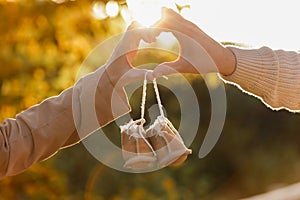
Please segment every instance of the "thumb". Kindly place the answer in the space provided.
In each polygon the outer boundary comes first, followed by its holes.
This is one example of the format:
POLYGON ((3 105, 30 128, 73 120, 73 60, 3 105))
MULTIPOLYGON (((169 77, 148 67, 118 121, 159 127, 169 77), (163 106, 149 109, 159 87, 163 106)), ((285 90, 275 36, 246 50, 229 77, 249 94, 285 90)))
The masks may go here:
POLYGON ((141 69, 133 68, 128 71, 121 77, 116 85, 117 88, 121 88, 131 83, 132 82, 144 80, 146 78, 148 80, 152 80, 154 79, 151 70, 141 69))
POLYGON ((157 77, 165 76, 177 73, 195 73, 195 70, 193 66, 189 63, 183 59, 178 59, 178 60, 171 62, 166 62, 159 65, 154 69, 152 74, 153 78, 159 78, 157 77))
POLYGON ((133 81, 137 81, 144 80, 146 78, 148 80, 152 80, 154 79, 152 74, 152 70, 142 69, 132 68, 134 69, 132 69, 127 73, 126 78, 129 79, 128 83, 129 83, 133 81))
POLYGON ((176 61, 172 62, 165 62, 158 65, 154 70, 152 74, 154 78, 158 78, 158 77, 170 75, 176 73, 178 73, 178 69, 177 69, 179 65, 178 66, 179 62, 178 64, 179 61, 176 61))

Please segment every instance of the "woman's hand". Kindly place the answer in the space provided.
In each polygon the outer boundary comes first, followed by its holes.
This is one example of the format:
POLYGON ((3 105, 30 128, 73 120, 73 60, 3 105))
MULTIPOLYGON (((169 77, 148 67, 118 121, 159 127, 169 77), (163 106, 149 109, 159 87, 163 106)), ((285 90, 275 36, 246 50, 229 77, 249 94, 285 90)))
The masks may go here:
MULTIPOLYGON (((133 22, 128 28, 122 37, 121 41, 119 42, 112 55, 106 64, 106 70, 105 70, 108 75, 111 82, 117 89, 119 89, 133 81, 144 80, 145 74, 149 71, 144 69, 138 69, 132 66, 132 62, 138 50, 139 44, 141 40, 143 40, 148 43, 155 42, 156 38, 159 33, 151 29, 141 28, 137 22, 133 22)), ((147 73, 147 79, 153 79, 152 73, 147 73)))
POLYGON ((155 68, 153 75, 155 77, 171 74, 176 72, 183 73, 201 73, 218 72, 224 75, 229 75, 234 72, 236 62, 234 54, 230 50, 214 40, 205 33, 196 25, 189 21, 185 19, 177 13, 170 9, 163 8, 163 15, 161 20, 152 27, 163 29, 159 31, 172 32, 178 41, 180 46, 180 54, 177 60, 170 62, 166 62, 161 64, 155 68))

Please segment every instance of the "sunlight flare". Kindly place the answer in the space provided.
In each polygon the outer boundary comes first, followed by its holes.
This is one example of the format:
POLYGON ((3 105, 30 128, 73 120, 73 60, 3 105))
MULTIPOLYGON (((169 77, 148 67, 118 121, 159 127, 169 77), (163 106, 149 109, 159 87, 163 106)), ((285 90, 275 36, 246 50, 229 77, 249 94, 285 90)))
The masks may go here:
POLYGON ((106 12, 109 17, 116 17, 118 15, 119 11, 119 4, 115 1, 109 1, 108 3, 107 1, 106 8, 106 12))
POLYGON ((122 7, 120 13, 123 19, 128 26, 133 20, 132 14, 130 10, 129 10, 127 6, 123 6, 125 7, 122 7))
POLYGON ((152 25, 156 22, 161 18, 161 9, 162 7, 166 7, 176 9, 176 6, 175 1, 171 0, 127 0, 127 4, 129 9, 132 13, 133 17, 133 19, 137 21, 144 26, 148 27, 152 25))
POLYGON ((108 17, 107 13, 106 15, 105 4, 102 2, 97 2, 93 4, 93 9, 92 7, 93 12, 92 13, 95 18, 100 20, 104 19, 108 17))

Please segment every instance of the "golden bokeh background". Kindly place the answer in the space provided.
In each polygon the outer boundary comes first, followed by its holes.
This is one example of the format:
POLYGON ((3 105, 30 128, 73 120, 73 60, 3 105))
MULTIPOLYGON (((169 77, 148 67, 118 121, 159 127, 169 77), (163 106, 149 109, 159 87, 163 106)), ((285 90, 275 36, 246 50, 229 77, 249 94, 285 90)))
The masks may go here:
MULTIPOLYGON (((20 175, 3 179, 0 183, 0 200, 14 199, 29 200, 55 199, 74 200, 78 199, 99 200, 105 199, 120 200, 126 199, 137 200, 169 199, 173 200, 190 199, 236 199, 253 195, 295 182, 300 181, 300 155, 299 146, 300 115, 289 113, 285 111, 274 112, 267 108, 258 100, 244 94, 234 87, 226 86, 228 104, 227 117, 222 135, 214 150, 205 159, 198 159, 197 154, 208 126, 210 117, 210 101, 207 87, 200 76, 187 76, 197 95, 201 111, 201 119, 198 134, 191 147, 195 153, 188 158, 184 165, 178 168, 165 168, 155 172, 144 174, 130 174, 116 171, 103 165, 91 156, 81 144, 63 150, 49 159, 33 166, 20 175)), ((25 109, 40 102, 46 98, 58 94, 75 83, 80 66, 91 50, 103 41, 114 35, 124 32, 127 21, 131 19, 126 10, 126 2, 122 1, 115 2, 101 1, 90 1, 86 0, 74 1, 13 0, 7 1, 0 0, 0 7, 0 114, 1 120, 15 115, 25 109)), ((146 52, 147 56, 160 61, 173 60, 174 56, 161 53, 146 52)), ((176 104, 167 90, 162 90, 162 97, 165 105, 171 106, 176 104)), ((133 115, 138 115, 139 105, 139 96, 137 100, 132 98, 133 115)), ((180 119, 180 113, 174 111, 168 116, 176 122, 180 119)), ((105 128, 109 132, 119 135, 115 126, 111 125, 105 128)), ((212 87, 217 87, 218 80, 212 77, 210 82, 212 87)), ((184 85, 175 81, 173 83, 184 89, 184 85)), ((96 63, 100 66, 104 63, 96 63)))

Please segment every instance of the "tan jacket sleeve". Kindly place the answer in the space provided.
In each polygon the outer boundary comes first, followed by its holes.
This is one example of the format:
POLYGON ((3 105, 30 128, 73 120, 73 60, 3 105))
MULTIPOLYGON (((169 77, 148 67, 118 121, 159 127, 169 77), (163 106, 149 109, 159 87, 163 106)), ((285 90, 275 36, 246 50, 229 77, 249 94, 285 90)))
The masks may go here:
POLYGON ((229 76, 220 76, 227 83, 235 85, 243 91, 260 99, 269 107, 275 110, 284 109, 294 112, 300 112, 300 54, 294 51, 273 50, 267 47, 263 47, 259 49, 244 49, 232 47, 229 47, 236 56, 237 64, 236 68, 233 74, 229 76))
POLYGON ((81 131, 80 138, 77 130, 81 128, 81 120, 85 120, 81 115, 87 115, 85 108, 93 108, 96 114, 97 125, 93 125, 95 130, 97 127, 104 126, 115 118, 124 114, 130 111, 130 107, 128 103, 126 95, 123 89, 114 93, 114 88, 103 68, 99 68, 98 70, 80 79, 73 87, 63 91, 60 95, 46 99, 41 103, 26 110, 17 115, 15 119, 6 119, 0 126, 0 178, 17 174, 23 171, 33 164, 46 158, 52 155, 62 148, 76 143, 93 131, 91 128, 88 132, 81 131), (94 105, 85 105, 87 97, 92 98, 95 103, 94 105), (112 99, 113 95, 117 101, 117 105, 114 105, 112 99), (111 107, 114 106, 118 109, 113 113, 111 107))

